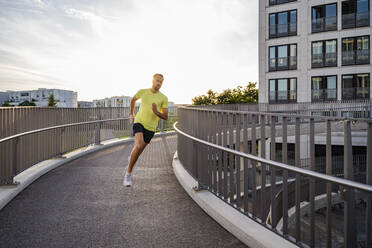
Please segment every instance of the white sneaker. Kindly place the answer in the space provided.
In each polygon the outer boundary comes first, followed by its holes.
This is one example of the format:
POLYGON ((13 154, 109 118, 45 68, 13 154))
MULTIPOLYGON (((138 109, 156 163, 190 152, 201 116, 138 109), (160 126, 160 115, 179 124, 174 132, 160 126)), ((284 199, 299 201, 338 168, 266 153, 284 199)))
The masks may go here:
POLYGON ((123 185, 127 187, 130 187, 132 183, 131 180, 131 174, 129 174, 126 172, 124 176, 123 185))

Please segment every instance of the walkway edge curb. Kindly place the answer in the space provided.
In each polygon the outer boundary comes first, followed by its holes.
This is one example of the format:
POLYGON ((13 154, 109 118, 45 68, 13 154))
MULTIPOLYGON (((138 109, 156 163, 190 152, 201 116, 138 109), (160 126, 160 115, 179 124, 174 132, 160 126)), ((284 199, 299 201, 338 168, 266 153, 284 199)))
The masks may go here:
POLYGON ((294 244, 280 237, 236 210, 230 206, 208 191, 199 191, 197 192, 192 188, 197 185, 197 181, 185 170, 182 164, 178 159, 178 153, 176 152, 172 162, 174 174, 176 175, 178 181, 191 198, 209 215, 223 227, 232 234, 249 247, 269 248, 284 247, 299 247, 294 244))
MULTIPOLYGON (((118 139, 114 139, 102 142, 102 144, 98 145, 89 146, 86 148, 82 148, 76 151, 71 152, 65 155, 65 158, 59 158, 46 160, 39 163, 31 167, 14 177, 14 181, 18 182, 19 184, 15 186, 0 186, 0 211, 13 199, 33 182, 43 175, 56 168, 86 155, 105 149, 133 141, 133 138, 127 138, 122 140, 118 139)), ((154 137, 164 136, 175 135, 177 132, 169 132, 165 133, 156 133, 154 137)))

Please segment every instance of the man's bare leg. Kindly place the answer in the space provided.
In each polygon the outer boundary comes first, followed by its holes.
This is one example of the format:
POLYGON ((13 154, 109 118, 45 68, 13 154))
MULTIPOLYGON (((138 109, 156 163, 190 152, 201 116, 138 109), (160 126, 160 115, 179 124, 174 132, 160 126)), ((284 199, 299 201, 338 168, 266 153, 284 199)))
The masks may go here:
POLYGON ((144 142, 143 134, 142 132, 139 132, 135 133, 135 139, 134 146, 132 150, 130 155, 130 159, 127 172, 130 173, 131 173, 135 163, 140 155, 143 151, 147 145, 148 144, 144 142))

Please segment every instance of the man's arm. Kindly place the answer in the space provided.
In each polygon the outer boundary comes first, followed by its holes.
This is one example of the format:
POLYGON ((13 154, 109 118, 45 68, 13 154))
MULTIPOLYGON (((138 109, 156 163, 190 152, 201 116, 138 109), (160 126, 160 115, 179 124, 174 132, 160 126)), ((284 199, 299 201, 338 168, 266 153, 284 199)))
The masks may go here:
POLYGON ((134 114, 135 104, 138 99, 134 96, 131 100, 130 105, 130 123, 132 124, 134 120, 134 114))
POLYGON ((160 113, 157 109, 157 105, 154 103, 153 102, 152 107, 153 113, 159 117, 160 118, 166 120, 168 119, 168 108, 161 108, 161 112, 160 113))

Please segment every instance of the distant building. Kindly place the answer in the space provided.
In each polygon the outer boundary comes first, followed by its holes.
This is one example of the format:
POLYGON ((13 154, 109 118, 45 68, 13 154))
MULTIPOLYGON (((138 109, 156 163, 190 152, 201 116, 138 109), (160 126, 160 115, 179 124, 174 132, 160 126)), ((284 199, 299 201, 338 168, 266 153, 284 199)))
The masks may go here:
POLYGON ((112 96, 114 97, 109 97, 102 99, 97 100, 93 100, 93 107, 129 107, 130 105, 131 97, 127 96, 112 96))
POLYGON ((44 107, 48 106, 49 97, 52 93, 57 103, 57 107, 64 107, 77 108, 77 92, 69 91, 70 90, 53 89, 39 88, 38 90, 20 91, 7 91, 9 102, 9 104, 16 106, 25 101, 33 102, 37 105, 35 106, 44 107))
POLYGON ((78 107, 81 108, 89 108, 93 107, 93 102, 85 101, 78 101, 78 107))
POLYGON ((9 93, 7 92, 0 92, 0 106, 4 104, 4 102, 9 101, 9 93))

